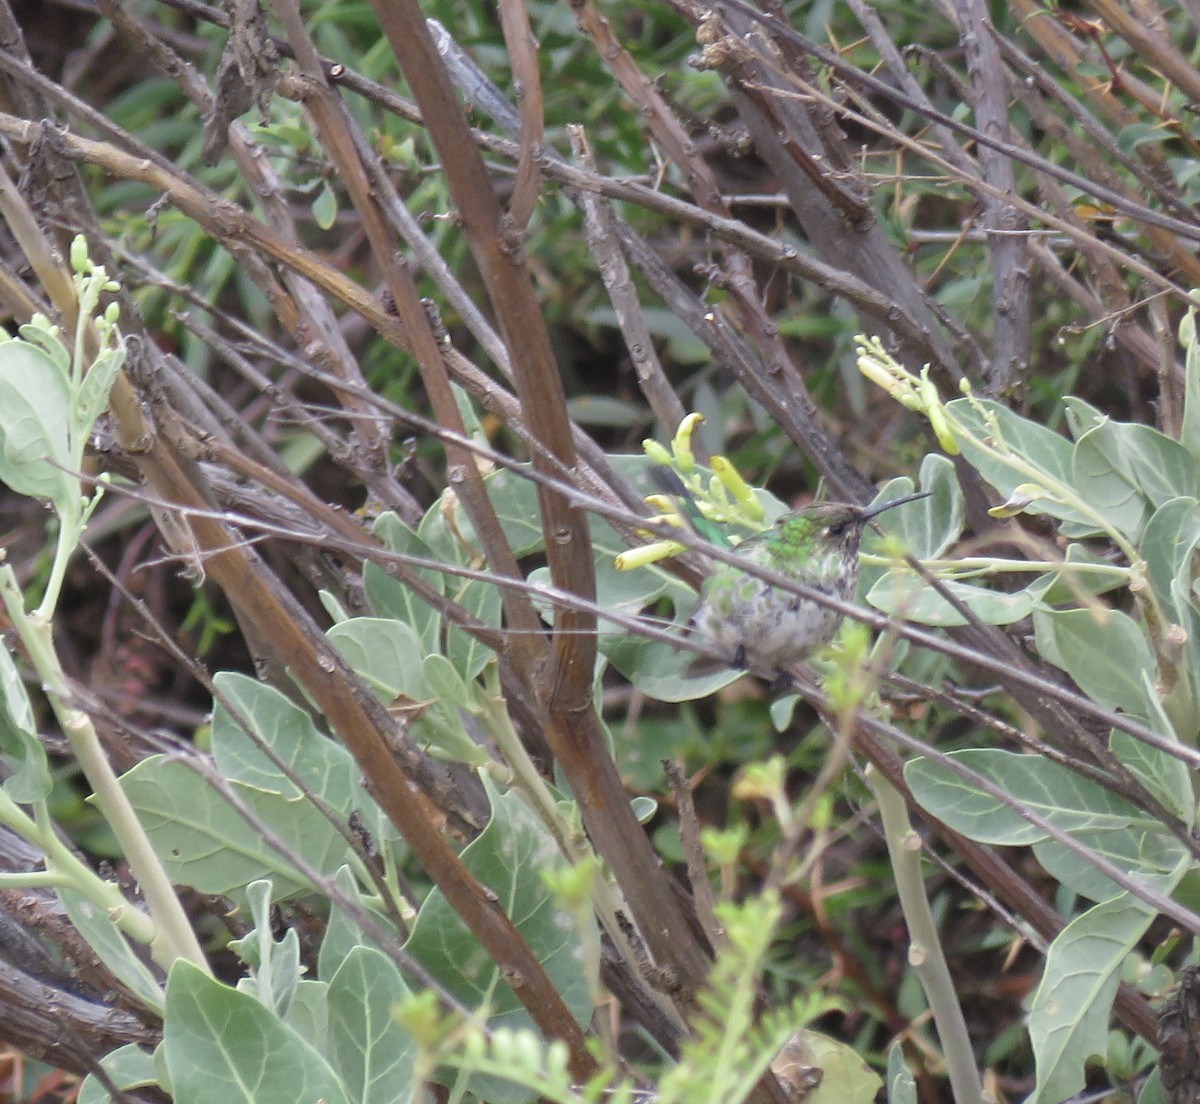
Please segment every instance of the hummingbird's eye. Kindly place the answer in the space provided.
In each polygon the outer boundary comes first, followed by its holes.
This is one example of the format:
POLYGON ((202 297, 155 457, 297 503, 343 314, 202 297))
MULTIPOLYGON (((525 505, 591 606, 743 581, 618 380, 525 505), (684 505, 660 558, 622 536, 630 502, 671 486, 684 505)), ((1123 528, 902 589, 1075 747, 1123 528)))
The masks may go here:
POLYGON ((841 522, 829 526, 826 533, 831 537, 837 538, 845 534, 849 526, 849 522, 841 522))

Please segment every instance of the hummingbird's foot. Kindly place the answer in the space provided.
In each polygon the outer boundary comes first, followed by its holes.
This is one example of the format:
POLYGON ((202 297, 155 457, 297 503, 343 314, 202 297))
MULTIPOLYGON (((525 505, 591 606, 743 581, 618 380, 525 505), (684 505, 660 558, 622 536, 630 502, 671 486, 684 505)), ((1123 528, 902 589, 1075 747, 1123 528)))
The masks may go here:
POLYGON ((781 668, 776 670, 775 676, 769 684, 767 690, 768 698, 774 698, 794 688, 794 677, 791 671, 781 668))
POLYGON ((741 670, 747 670, 749 666, 745 646, 739 642, 735 651, 732 664, 734 668, 741 670))

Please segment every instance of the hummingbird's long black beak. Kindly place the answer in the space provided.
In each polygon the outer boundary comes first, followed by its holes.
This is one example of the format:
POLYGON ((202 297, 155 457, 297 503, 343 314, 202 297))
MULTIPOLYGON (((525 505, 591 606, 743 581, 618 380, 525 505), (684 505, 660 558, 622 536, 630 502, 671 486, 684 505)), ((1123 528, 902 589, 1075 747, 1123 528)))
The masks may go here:
POLYGON ((872 508, 864 509, 859 516, 860 522, 864 523, 883 512, 904 504, 931 496, 934 492, 928 491, 913 493, 905 496, 890 500, 872 508))

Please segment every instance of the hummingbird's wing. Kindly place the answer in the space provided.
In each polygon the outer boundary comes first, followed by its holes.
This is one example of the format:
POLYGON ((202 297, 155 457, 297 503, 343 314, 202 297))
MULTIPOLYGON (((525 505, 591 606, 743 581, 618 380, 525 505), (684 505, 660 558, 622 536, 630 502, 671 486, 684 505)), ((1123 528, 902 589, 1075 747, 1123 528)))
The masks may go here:
POLYGON ((676 502, 680 514, 696 535, 717 547, 727 549, 732 548, 732 543, 720 526, 704 517, 692 496, 678 475, 667 467, 654 467, 650 473, 650 478, 660 492, 668 496, 676 502))

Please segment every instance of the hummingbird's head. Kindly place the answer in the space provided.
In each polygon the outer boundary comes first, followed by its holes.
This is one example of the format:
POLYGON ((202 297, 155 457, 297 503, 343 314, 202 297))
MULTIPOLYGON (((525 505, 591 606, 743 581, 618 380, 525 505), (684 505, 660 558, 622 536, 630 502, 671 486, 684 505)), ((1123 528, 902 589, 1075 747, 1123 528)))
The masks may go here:
POLYGON ((866 521, 865 512, 862 508, 848 504, 825 502, 812 505, 798 512, 796 516, 804 521, 805 525, 816 539, 837 543, 848 537, 852 539, 856 538, 866 521))
POLYGON ((780 535, 787 544, 842 549, 849 556, 856 555, 863 529, 867 522, 879 514, 894 507, 929 496, 932 492, 918 492, 887 501, 874 507, 828 502, 817 503, 785 516, 777 524, 780 535))
POLYGON ((815 555, 827 554, 836 550, 846 557, 855 557, 865 519, 861 508, 846 504, 822 502, 785 515, 777 521, 773 530, 766 538, 767 548, 783 562, 805 562, 815 555))

